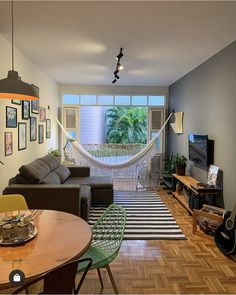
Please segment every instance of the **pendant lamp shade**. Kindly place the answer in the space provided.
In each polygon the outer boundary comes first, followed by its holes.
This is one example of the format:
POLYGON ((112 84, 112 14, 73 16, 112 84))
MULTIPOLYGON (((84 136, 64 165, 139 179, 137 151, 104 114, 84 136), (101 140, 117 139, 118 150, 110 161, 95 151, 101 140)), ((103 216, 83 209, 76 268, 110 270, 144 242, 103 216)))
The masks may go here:
POLYGON ((39 88, 33 84, 29 84, 21 80, 21 79, 18 74, 18 72, 14 70, 14 26, 13 19, 14 21, 13 14, 13 0, 11 2, 11 15, 12 27, 11 25, 12 31, 12 40, 11 44, 12 50, 12 69, 8 71, 8 75, 7 78, 1 79, 0 82, 0 98, 8 99, 29 100, 38 100, 39 98, 39 88))
POLYGON ((26 83, 21 80, 17 72, 13 70, 9 70, 11 71, 8 71, 8 75, 7 78, 0 80, 0 98, 12 99, 25 100, 38 100, 39 98, 39 89, 36 85, 26 83))

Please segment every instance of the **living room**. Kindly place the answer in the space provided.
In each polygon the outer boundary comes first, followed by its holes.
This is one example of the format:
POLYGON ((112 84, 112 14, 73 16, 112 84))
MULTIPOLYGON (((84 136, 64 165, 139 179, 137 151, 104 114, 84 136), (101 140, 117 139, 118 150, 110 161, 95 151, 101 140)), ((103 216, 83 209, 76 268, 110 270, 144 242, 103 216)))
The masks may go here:
MULTIPOLYGON (((14 30, 15 37, 14 66, 23 80, 38 86, 40 90, 40 106, 45 107, 50 106, 52 112, 61 119, 62 93, 105 94, 149 94, 164 95, 167 100, 166 106, 168 115, 173 109, 177 112, 184 112, 183 133, 177 136, 169 127, 167 131, 166 144, 167 155, 173 152, 181 154, 188 158, 188 133, 207 134, 214 142, 214 162, 223 172, 223 193, 224 207, 229 210, 233 209, 235 202, 233 185, 235 180, 233 165, 236 159, 233 150, 235 141, 234 130, 236 125, 234 112, 235 108, 236 41, 235 18, 236 5, 235 1, 165 2, 152 1, 147 3, 141 1, 135 2, 74 2, 75 8, 68 8, 65 1, 54 2, 16 1, 14 30), (115 57, 121 46, 124 50, 124 69, 115 85, 112 85, 114 67, 116 62, 115 57), (112 44, 104 44, 100 31, 95 35, 96 20, 101 25, 111 27, 110 38, 112 44), (72 56, 77 49, 80 62, 73 67, 66 68, 66 62, 57 63, 61 55, 72 56), (70 29, 74 35, 67 38, 68 27, 58 23, 67 10, 67 18, 73 20, 70 29), (153 31, 144 31, 154 26, 157 33, 153 36, 153 31), (109 15, 105 21, 101 17, 102 11, 109 15), (161 69, 160 74, 152 68, 151 64, 161 69), (141 44, 145 44, 146 52, 140 52, 141 44), (168 63, 162 65, 162 61, 167 55, 168 63), (131 46, 133 36, 139 36, 131 46), (80 39, 87 35, 82 46, 80 39), (104 66, 97 60, 104 58, 104 66), (162 46, 162 52, 158 45, 158 39, 162 46), (129 64, 130 74, 125 72, 129 64), (130 66, 131 55, 135 56, 130 66), (61 34, 64 39, 56 39, 61 34), (170 76, 165 76, 167 68, 170 76), (54 21, 52 16, 59 14, 54 21), (82 23, 76 23, 77 17, 82 23), (88 18, 91 25, 86 25, 88 18), (49 43, 50 37, 54 40, 49 43)), ((179 243, 186 251, 187 274, 181 276, 182 262, 174 264, 170 261, 183 250, 172 241, 126 241, 121 249, 121 257, 114 264, 115 277, 118 277, 118 286, 123 293, 233 293, 235 286, 235 266, 217 250, 213 241, 200 240, 196 237, 190 237, 192 219, 175 200, 169 198, 164 194, 164 200, 188 239, 179 243), (151 258, 159 256, 158 249, 163 253, 167 251, 165 258, 158 260, 163 273, 158 277, 158 264, 152 265, 151 258), (194 267, 199 269, 208 263, 208 280, 204 280, 194 267), (199 256, 194 256, 194 251, 185 249, 193 247, 197 251, 199 256), (145 274, 145 264, 148 260, 149 267, 147 271, 150 275, 145 274), (126 278, 131 279, 130 286, 125 282, 126 278), (183 288, 188 277, 188 288, 183 288), (221 269, 220 264, 225 265, 225 270, 221 269), (168 287, 168 280, 174 284, 168 287), (129 256, 131 265, 127 266, 129 256), (137 265, 140 255, 140 267, 137 265), (167 278, 162 274, 167 271, 167 278), (219 276, 224 276, 221 282, 219 276), (218 260, 214 266, 214 259, 218 260), (131 273, 136 271, 136 276, 131 273)), ((0 99, 0 133, 1 137, 0 158, 4 165, 0 164, 1 174, 0 191, 8 185, 8 180, 17 174, 19 167, 47 154, 49 149, 62 148, 60 130, 56 122, 51 118, 51 136, 42 143, 29 140, 29 125, 27 125, 27 147, 19 151, 18 144, 18 128, 6 128, 6 107, 16 108, 18 113, 18 122, 26 122, 21 116, 21 106, 13 104, 8 99, 0 99), (5 132, 12 132, 13 140, 13 154, 5 156, 5 132)), ((0 34, 1 62, 0 69, 1 79, 5 78, 11 67, 11 39, 10 2, 3 0, 0 4, 1 9, 0 34)), ((192 175, 201 182, 207 182, 207 170, 199 168, 188 161, 187 175, 191 169, 192 175)), ((88 279, 92 284, 85 286, 85 292, 99 292, 99 286, 94 283, 95 275, 90 275, 88 279)), ((109 288, 103 291, 109 293, 113 290, 109 288)), ((104 283, 109 285, 108 278, 104 283)), ((47 110, 47 118, 51 117, 47 110)))

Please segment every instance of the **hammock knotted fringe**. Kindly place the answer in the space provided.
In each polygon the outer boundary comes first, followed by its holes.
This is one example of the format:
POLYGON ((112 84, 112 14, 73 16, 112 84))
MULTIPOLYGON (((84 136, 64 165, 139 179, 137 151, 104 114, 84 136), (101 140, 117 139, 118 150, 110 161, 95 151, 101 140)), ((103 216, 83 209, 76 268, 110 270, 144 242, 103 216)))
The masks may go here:
POLYGON ((116 163, 108 163, 100 160, 92 155, 77 141, 69 134, 56 117, 51 111, 49 107, 48 108, 51 114, 57 122, 60 127, 61 127, 62 131, 71 143, 68 148, 69 152, 69 159, 73 161, 76 164, 84 166, 90 166, 90 171, 91 175, 98 176, 102 176, 109 175, 115 178, 137 178, 140 170, 145 165, 146 165, 148 160, 157 153, 156 150, 156 146, 157 140, 159 136, 164 129, 166 125, 173 113, 171 113, 155 137, 140 151, 129 159, 128 160, 116 163))

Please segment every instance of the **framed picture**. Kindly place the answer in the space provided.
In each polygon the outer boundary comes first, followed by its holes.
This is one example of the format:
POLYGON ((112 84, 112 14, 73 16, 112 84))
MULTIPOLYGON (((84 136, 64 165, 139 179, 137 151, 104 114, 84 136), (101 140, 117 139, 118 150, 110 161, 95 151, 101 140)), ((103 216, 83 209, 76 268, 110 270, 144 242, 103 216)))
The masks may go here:
POLYGON ((24 119, 28 120, 30 117, 30 101, 24 100, 22 102, 22 119, 24 119))
POLYGON ((13 107, 6 106, 6 127, 9 128, 16 128, 17 126, 17 109, 13 107))
POLYGON ((17 105, 21 105, 21 100, 12 99, 11 101, 12 103, 17 105))
POLYGON ((42 107, 39 107, 39 122, 45 122, 46 120, 46 108, 42 107))
POLYGON ((26 149, 27 145, 26 128, 26 123, 18 123, 18 150, 22 150, 26 149))
POLYGON ((37 118, 35 117, 30 117, 30 141, 36 141, 37 139, 37 118))
POLYGON ((35 114, 39 114, 39 101, 37 100, 32 100, 31 103, 31 112, 35 114))
POLYGON ((4 140, 5 144, 4 144, 5 146, 5 156, 8 156, 13 154, 13 132, 5 132, 4 134, 5 136, 4 135, 5 142, 4 140))
POLYGON ((44 125, 39 125, 39 131, 38 140, 39 144, 43 143, 44 141, 44 125))
POLYGON ((51 120, 50 119, 46 119, 46 138, 50 138, 51 136, 51 120))

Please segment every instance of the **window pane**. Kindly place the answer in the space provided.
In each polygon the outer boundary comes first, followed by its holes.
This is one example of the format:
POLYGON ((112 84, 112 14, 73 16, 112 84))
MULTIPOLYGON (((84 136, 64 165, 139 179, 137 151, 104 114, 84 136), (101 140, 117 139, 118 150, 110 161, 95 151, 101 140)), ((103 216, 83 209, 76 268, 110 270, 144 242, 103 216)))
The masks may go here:
POLYGON ((81 95, 81 100, 80 104, 83 105, 96 105, 96 95, 81 95))
POLYGON ((149 100, 148 105, 151 106, 164 106, 165 104, 165 97, 163 96, 149 96, 149 100))
POLYGON ((110 96, 106 95, 99 95, 98 98, 98 105, 113 105, 113 97, 111 94, 110 96))
POLYGON ((69 94, 64 94, 63 97, 63 104, 79 104, 79 95, 69 94))
POLYGON ((130 96, 115 96, 115 105, 130 105, 130 96))
POLYGON ((66 109, 66 128, 76 128, 76 110, 74 109, 66 109))
POLYGON ((132 96, 132 105, 141 106, 146 106, 147 104, 147 96, 132 96))
MULTIPOLYGON (((159 135, 157 139, 156 146, 157 150, 160 151, 161 149, 161 136, 159 135)), ((158 132, 159 131, 151 131, 151 139, 157 136, 158 132)))

